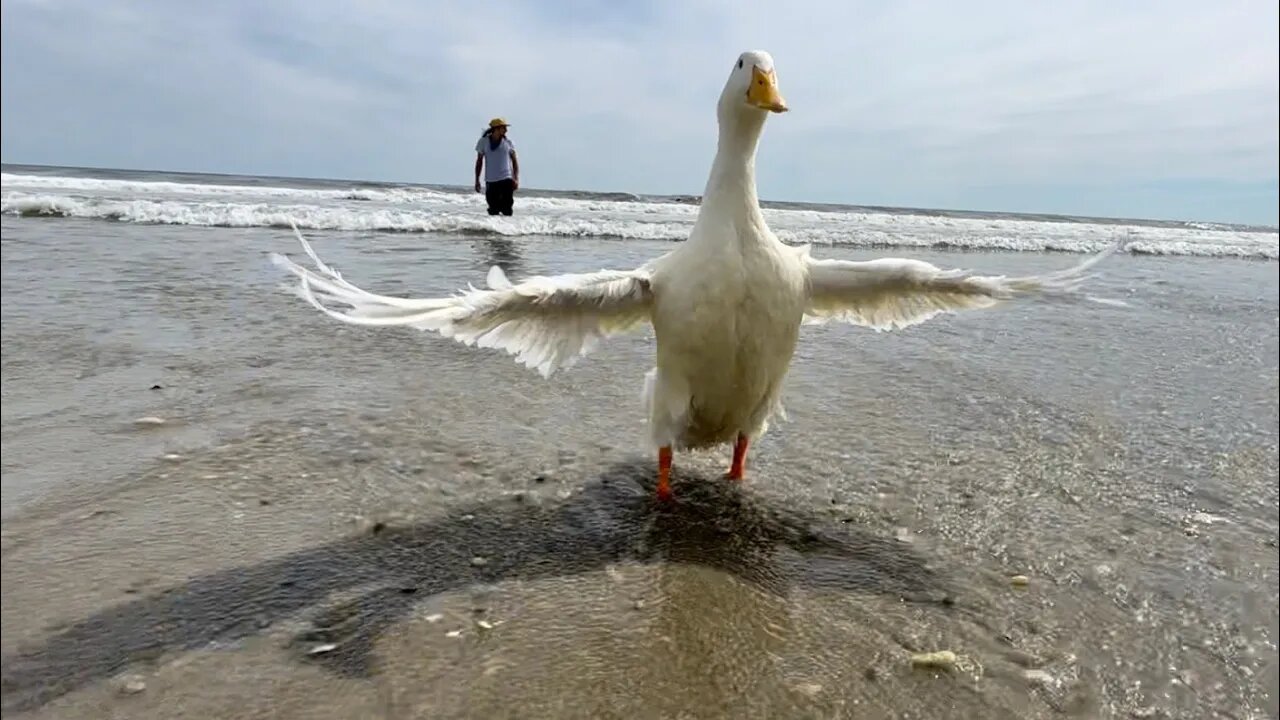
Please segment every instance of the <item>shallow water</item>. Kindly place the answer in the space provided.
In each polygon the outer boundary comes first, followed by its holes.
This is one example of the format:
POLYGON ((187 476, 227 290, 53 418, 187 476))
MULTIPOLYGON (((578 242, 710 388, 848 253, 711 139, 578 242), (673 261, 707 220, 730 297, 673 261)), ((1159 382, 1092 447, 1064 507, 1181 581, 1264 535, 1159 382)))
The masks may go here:
MULTIPOLYGON (((941 319, 892 335, 836 325, 805 329, 786 395, 790 418, 754 446, 744 486, 720 480, 728 452, 676 456, 678 507, 663 511, 650 503, 652 460, 640 454, 639 382, 652 357, 646 336, 619 338, 547 382, 503 356, 412 332, 341 327, 281 290, 267 251, 299 252, 287 231, 130 225, 87 220, 3 218, 3 690, 5 710, 37 717, 1127 717, 1274 717, 1277 713, 1277 278, 1275 262, 1140 256, 1111 258, 1089 292, 1129 304, 1031 302, 941 319), (911 653, 947 649, 960 657, 952 672, 912 669, 911 653), (144 415, 166 419, 162 426, 134 425, 144 415)), ((315 233, 316 250, 357 284, 388 293, 448 293, 500 263, 515 275, 629 266, 670 249, 668 242, 315 233)), ((856 259, 891 253, 1008 274, 1066 266, 1079 256, 843 249, 818 254, 856 259)))

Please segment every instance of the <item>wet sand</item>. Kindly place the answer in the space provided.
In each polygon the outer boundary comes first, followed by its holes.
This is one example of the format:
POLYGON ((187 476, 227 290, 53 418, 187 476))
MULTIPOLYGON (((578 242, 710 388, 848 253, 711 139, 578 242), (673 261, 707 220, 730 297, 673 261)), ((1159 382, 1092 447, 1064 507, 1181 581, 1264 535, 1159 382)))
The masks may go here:
MULTIPOLYGON (((6 717, 601 718, 1275 717, 1277 713, 1277 282, 1274 263, 1123 257, 1108 266, 1097 291, 1131 306, 1029 304, 945 319, 893 336, 840 326, 807 329, 787 391, 790 416, 754 448, 745 485, 721 479, 728 452, 676 456, 676 506, 652 503, 653 460, 638 453, 640 379, 652 356, 645 336, 616 341, 548 382, 501 356, 415 333, 342 328, 277 289, 266 251, 296 251, 283 231, 152 228, 4 218, 4 343, 3 705, 6 717), (959 656, 952 670, 912 668, 911 654, 942 649, 959 656)), ((515 275, 626 265, 661 252, 665 244, 370 236, 316 236, 317 249, 357 283, 394 292, 447 292, 499 261, 515 275)), ((939 263, 1020 272, 1073 263, 1063 255, 910 253, 939 263)), ((889 253, 828 252, 845 258, 889 253)))

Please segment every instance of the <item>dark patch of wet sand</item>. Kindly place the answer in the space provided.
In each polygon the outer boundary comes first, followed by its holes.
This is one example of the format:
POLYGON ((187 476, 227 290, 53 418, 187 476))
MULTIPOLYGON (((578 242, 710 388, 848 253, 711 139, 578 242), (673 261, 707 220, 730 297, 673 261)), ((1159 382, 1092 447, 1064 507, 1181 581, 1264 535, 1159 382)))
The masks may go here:
MULTIPOLYGON (((944 582, 907 543, 771 505, 721 478, 678 476, 679 501, 669 506, 654 502, 648 463, 616 465, 562 498, 538 491, 454 508, 445 516, 423 521, 366 521, 344 537, 277 555, 244 535, 228 537, 194 507, 203 501, 229 502, 257 518, 243 525, 247 533, 305 546, 318 518, 268 499, 230 499, 249 488, 213 484, 221 475, 198 475, 199 458, 186 467, 191 480, 169 514, 154 507, 158 486, 174 494, 176 469, 96 501, 101 510, 71 520, 61 513, 43 520, 64 528, 60 539, 93 555, 94 544, 135 548, 114 557, 111 588, 76 570, 42 582, 84 603, 45 603, 44 632, 21 632, 9 610, 37 599, 14 587, 24 558, 48 554, 22 540, 49 527, 10 532, 6 549, 6 625, 20 632, 5 634, 4 699, 6 711, 117 708, 136 718, 158 697, 152 709, 166 714, 197 665, 210 672, 180 704, 191 714, 239 712, 261 664, 284 663, 286 685, 345 686, 362 679, 392 706, 431 704, 492 717, 503 708, 526 718, 538 696, 530 687, 514 696, 513 677, 552 691, 539 701, 557 716, 629 716, 629 700, 652 710, 661 697, 681 706, 761 711, 818 693, 816 677, 789 677, 776 666, 794 620, 786 610, 794 594, 852 593, 878 603, 956 611, 944 582), (208 550, 173 567, 162 564, 170 532, 208 550), (222 564, 249 554, 261 559, 171 584, 182 565, 222 564), (620 695, 587 691, 609 678, 635 687, 620 695), (121 689, 134 676, 145 678, 147 689, 134 695, 121 689), (613 648, 575 669, 578 652, 599 652, 613 648), (281 533, 291 514, 300 533, 281 533), (604 674, 575 689, 592 668, 604 674), (240 692, 213 691, 224 682, 242 687, 240 692), (443 648, 453 660, 437 668, 443 648), (472 685, 463 675, 497 684, 472 685), (440 682, 421 682, 447 669, 440 682)), ((269 693, 270 713, 316 717, 309 689, 301 706, 269 693)), ((327 704, 334 717, 348 716, 369 701, 359 694, 327 704)), ((39 614, 28 604, 20 626, 36 629, 39 614)), ((268 489, 276 496, 289 490, 287 480, 268 489)), ((236 478, 254 474, 242 465, 236 478)), ((265 674, 280 681, 280 668, 265 674)), ((83 552, 71 564, 86 564, 83 552)))

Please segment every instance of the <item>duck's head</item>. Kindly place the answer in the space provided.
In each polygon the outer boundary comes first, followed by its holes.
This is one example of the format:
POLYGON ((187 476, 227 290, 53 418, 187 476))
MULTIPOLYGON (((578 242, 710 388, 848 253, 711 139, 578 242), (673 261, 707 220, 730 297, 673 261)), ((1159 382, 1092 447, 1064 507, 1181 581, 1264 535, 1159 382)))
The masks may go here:
POLYGON ((782 113, 789 109, 779 91, 772 57, 765 51, 749 51, 741 54, 736 60, 721 96, 719 106, 722 111, 753 112, 761 113, 768 112, 782 113))

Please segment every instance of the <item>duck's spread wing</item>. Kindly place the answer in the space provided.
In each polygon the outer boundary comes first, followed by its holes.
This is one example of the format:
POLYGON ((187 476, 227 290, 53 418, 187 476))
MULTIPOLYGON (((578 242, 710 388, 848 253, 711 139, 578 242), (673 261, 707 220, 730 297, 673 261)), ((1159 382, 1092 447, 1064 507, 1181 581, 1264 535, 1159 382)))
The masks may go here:
POLYGON ((946 270, 920 260, 891 258, 862 261, 815 259, 804 253, 808 271, 808 298, 804 319, 811 324, 839 320, 880 330, 899 329, 924 322, 942 313, 989 307, 1001 301, 1029 293, 1071 293, 1089 276, 1084 272, 1124 245, 1117 244, 1073 267, 1053 273, 1023 277, 983 276, 959 269, 946 270))
POLYGON ((488 289, 471 288, 446 298, 402 298, 372 294, 346 281, 337 271, 323 263, 295 227, 295 234, 318 269, 314 271, 300 266, 281 254, 272 254, 272 262, 300 278, 294 292, 328 316, 349 324, 371 326, 405 326, 438 333, 468 345, 501 349, 515 356, 521 364, 537 370, 545 377, 572 364, 607 336, 623 333, 649 321, 652 296, 647 270, 611 271, 529 278, 513 284, 496 265, 490 269, 487 280, 488 289), (349 306, 345 311, 333 310, 331 303, 349 306))

